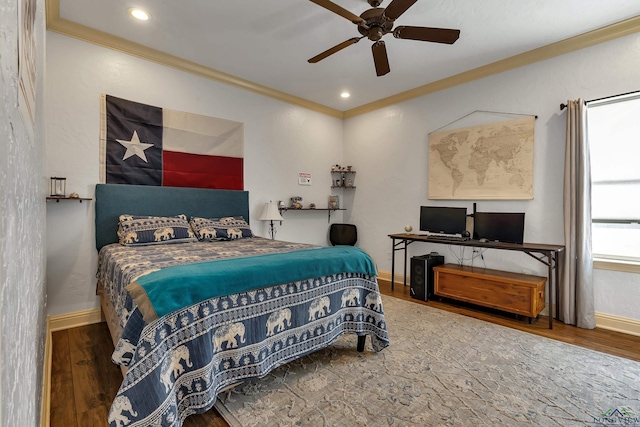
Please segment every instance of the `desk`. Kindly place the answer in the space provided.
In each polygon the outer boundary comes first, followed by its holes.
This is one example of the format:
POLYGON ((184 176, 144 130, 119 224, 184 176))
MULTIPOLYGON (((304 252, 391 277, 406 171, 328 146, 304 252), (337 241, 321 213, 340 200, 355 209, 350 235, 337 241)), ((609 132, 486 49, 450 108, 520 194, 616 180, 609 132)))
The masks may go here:
POLYGON ((390 234, 389 236, 392 240, 392 257, 391 288, 394 289, 395 275, 395 252, 400 250, 404 251, 404 284, 406 287, 407 269, 407 247, 414 242, 432 243, 493 249, 516 251, 525 253, 548 267, 547 277, 549 301, 549 329, 553 329, 552 300, 552 295, 555 295, 556 307, 556 318, 559 314, 559 305, 558 307, 559 293, 558 285, 560 282, 558 264, 565 249, 563 245, 555 245, 531 243, 518 244, 498 242, 481 242, 477 240, 455 241, 443 239, 439 239, 434 236, 430 236, 402 233, 404 234, 390 234))

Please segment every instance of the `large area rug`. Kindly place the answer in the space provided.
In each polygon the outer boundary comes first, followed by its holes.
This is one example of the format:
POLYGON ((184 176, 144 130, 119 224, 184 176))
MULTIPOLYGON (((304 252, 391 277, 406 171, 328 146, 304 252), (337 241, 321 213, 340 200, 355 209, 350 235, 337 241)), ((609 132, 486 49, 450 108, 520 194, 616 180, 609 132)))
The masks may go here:
POLYGON ((356 337, 344 336, 327 348, 281 367, 262 379, 249 382, 220 395, 215 407, 232 426, 491 426, 598 426, 611 425, 640 426, 640 363, 612 356, 414 303, 383 296, 383 305, 392 344, 380 353, 372 352, 368 338, 365 353, 356 353, 356 337))

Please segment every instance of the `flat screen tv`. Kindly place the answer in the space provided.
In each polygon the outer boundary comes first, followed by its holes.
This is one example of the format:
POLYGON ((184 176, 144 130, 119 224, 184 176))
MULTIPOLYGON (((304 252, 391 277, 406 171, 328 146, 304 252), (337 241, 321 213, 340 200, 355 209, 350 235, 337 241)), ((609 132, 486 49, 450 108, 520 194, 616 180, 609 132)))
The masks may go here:
POLYGON ((523 244, 524 225, 525 213, 504 213, 476 212, 474 215, 474 223, 473 238, 477 240, 482 239, 486 239, 490 241, 497 241, 501 242, 523 244))
POLYGON ((467 218, 466 208, 448 207, 421 206, 420 215, 420 230, 436 234, 460 234, 466 231, 466 216, 467 218))

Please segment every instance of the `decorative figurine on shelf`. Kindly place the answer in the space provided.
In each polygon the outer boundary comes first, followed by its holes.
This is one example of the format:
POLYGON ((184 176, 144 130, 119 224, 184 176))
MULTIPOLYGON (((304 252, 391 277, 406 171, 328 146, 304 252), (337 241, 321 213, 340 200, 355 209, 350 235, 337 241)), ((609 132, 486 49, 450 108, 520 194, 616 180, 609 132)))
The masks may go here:
POLYGON ((334 171, 339 171, 341 170, 341 166, 339 164, 335 164, 337 165, 332 166, 331 170, 334 171))
POLYGON ((316 204, 314 203, 310 203, 309 205, 309 209, 316 209, 316 204))
POLYGON ((281 209, 285 209, 286 207, 285 202, 283 201, 279 201, 278 204, 278 208, 281 209))
POLYGON ((337 187, 341 187, 341 181, 342 183, 341 179, 336 179, 335 181, 335 185, 333 186, 337 187))
POLYGON ((76 199, 80 198, 79 197, 79 194, 75 192, 71 192, 73 193, 70 193, 69 198, 76 199))
POLYGON ((351 165, 349 165, 345 167, 348 169, 346 170, 350 172, 352 170, 352 166, 351 165))
POLYGON ((297 196, 295 196, 290 198, 291 203, 290 207, 293 209, 302 209, 303 206, 301 202, 303 199, 304 198, 297 196))
POLYGON ((336 195, 331 195, 329 196, 328 207, 330 209, 339 209, 339 197, 336 195))
POLYGON ((346 187, 353 187, 353 183, 352 179, 347 179, 346 183, 346 187))

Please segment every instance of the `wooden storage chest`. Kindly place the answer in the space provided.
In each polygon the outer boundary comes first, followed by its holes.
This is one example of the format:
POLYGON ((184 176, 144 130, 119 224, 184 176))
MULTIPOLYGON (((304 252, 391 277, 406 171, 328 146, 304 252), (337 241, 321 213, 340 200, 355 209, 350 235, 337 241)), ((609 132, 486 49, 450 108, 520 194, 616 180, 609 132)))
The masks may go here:
POLYGON ((450 298, 529 317, 531 322, 545 307, 545 294, 546 278, 542 277, 468 266, 461 266, 454 264, 444 264, 433 268, 435 274, 434 295, 450 298))

